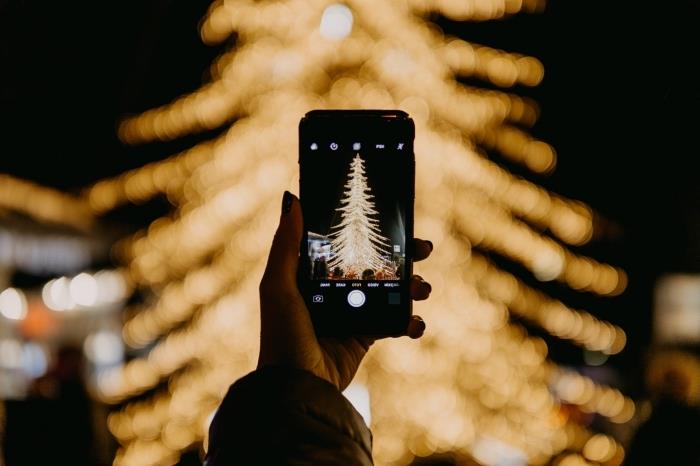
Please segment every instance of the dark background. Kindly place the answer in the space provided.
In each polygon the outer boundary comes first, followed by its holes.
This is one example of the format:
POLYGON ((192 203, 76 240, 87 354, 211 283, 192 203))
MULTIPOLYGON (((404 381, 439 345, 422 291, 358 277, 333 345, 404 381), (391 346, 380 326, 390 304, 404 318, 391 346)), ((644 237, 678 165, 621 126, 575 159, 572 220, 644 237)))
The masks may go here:
MULTIPOLYGON (((531 133, 553 144, 558 152, 558 168, 550 178, 527 175, 530 179, 554 191, 587 202, 609 221, 603 237, 582 248, 581 252, 625 268, 630 276, 629 290, 617 299, 600 299, 552 285, 546 291, 623 326, 629 337, 628 348, 610 361, 626 375, 625 390, 633 396, 639 393, 639 372, 650 337, 653 283, 658 275, 672 271, 697 271, 700 257, 700 193, 693 168, 700 96, 693 62, 697 55, 699 10, 697 2, 676 0, 660 3, 630 1, 596 2, 552 0, 544 15, 520 15, 505 21, 457 24, 437 18, 444 30, 474 42, 540 57, 546 68, 545 80, 538 89, 514 89, 539 101, 542 109, 541 119, 531 133)), ((202 46, 196 28, 208 5, 203 1, 140 0, 59 2, 28 0, 0 2, 0 171, 66 190, 75 190, 97 180, 166 156, 211 134, 126 149, 115 139, 115 123, 120 116, 157 106, 198 87, 207 74, 208 65, 221 49, 202 46)), ((168 208, 164 201, 158 201, 109 214, 121 221, 139 225, 168 208)), ((551 340, 551 357, 564 363, 581 364, 581 350, 551 340)))

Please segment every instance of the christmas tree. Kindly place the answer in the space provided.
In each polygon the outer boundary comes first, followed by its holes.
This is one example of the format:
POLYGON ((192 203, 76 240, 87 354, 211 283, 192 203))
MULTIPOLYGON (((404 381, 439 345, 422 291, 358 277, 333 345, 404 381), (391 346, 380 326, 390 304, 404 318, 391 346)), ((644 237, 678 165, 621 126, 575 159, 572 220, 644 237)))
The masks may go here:
MULTIPOLYGON (((428 321, 428 333, 418 342, 395 338, 375 344, 355 380, 370 393, 375 464, 407 465, 414 457, 449 450, 495 464, 544 464, 564 451, 571 465, 590 461, 617 466, 625 455, 619 443, 607 433, 595 433, 590 427, 630 421, 636 405, 618 390, 558 364, 549 356, 546 341, 527 328, 607 356, 623 350, 627 338, 623 329, 547 294, 537 283, 552 282, 605 299, 625 291, 625 271, 586 256, 578 249, 597 234, 593 211, 583 203, 549 192, 526 178, 552 174, 557 158, 553 147, 528 133, 540 114, 536 103, 512 91, 539 84, 545 71, 538 59, 445 36, 430 20, 437 13, 458 21, 492 21, 508 15, 541 10, 541 0, 390 0, 351 0, 342 5, 320 0, 261 2, 230 0, 214 3, 202 24, 201 37, 209 44, 224 43, 235 33, 235 45, 212 64, 210 80, 199 89, 170 103, 124 120, 118 133, 129 144, 171 140, 215 128, 224 128, 215 139, 92 186, 87 192, 92 211, 99 215, 128 203, 138 203, 162 194, 174 205, 173 212, 117 244, 114 252, 145 300, 129 309, 122 334, 135 356, 127 364, 99 377, 102 397, 123 405, 110 416, 109 427, 121 445, 114 466, 175 464, 183 451, 205 444, 208 423, 231 382, 256 367, 258 284, 279 213, 279 195, 285 187, 296 191, 297 155, 279 148, 296 147, 298 120, 314 108, 396 108, 408 112, 416 123, 416 235, 432 240, 436 247, 431 258, 415 268, 435 285, 430 301, 415 303, 415 310, 428 321), (484 87, 461 85, 461 76, 486 82, 484 87), (497 162, 504 159, 525 174, 516 176, 497 162), (583 412, 603 421, 585 425, 583 412)), ((363 227, 376 235, 364 252, 375 265, 381 250, 368 202, 358 209, 367 219, 363 227)), ((342 227, 335 238, 341 257, 348 257, 353 244, 342 227)), ((348 222, 353 209, 343 211, 348 222)), ((355 194, 360 204, 369 200, 355 194)))
POLYGON ((373 272, 393 273, 386 265, 386 260, 383 255, 386 247, 390 245, 388 239, 381 235, 378 219, 371 217, 379 213, 375 210, 371 189, 368 185, 362 158, 357 154, 352 160, 343 198, 339 201, 342 206, 335 210, 341 213, 341 221, 331 229, 337 230, 331 234, 332 258, 328 265, 332 268, 339 266, 346 277, 360 278, 367 269, 373 272))

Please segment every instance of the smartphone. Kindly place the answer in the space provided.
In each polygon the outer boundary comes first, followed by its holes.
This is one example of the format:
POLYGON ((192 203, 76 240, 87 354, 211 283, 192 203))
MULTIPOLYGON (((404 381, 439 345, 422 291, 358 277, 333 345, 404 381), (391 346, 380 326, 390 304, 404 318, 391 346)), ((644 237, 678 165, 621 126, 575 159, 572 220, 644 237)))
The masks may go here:
POLYGON ((298 286, 308 306, 317 336, 391 336, 405 333, 413 309, 409 288, 413 259, 413 224, 415 177, 415 158, 413 148, 415 125, 407 113, 397 110, 313 110, 300 120, 299 132, 300 199, 304 221, 304 232, 300 250, 298 286))

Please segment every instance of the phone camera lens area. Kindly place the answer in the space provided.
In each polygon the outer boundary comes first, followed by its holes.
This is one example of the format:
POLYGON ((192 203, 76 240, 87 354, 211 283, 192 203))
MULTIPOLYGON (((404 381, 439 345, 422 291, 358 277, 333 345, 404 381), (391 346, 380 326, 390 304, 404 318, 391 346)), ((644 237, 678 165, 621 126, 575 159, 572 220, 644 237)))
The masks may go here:
POLYGON ((335 151, 336 150, 338 149, 338 144, 334 142, 330 143, 330 149, 335 151))

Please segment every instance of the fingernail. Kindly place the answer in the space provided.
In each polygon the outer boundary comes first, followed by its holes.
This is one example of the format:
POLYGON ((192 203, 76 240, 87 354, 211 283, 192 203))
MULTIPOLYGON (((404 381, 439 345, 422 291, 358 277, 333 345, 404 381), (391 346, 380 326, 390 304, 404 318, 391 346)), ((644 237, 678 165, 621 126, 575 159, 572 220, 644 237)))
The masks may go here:
POLYGON ((293 203, 293 198, 292 194, 288 191, 285 191, 283 196, 282 203, 282 212, 283 214, 287 214, 291 211, 292 201, 293 203))
POLYGON ((428 292, 431 293, 432 291, 432 287, 430 283, 424 281, 423 283, 428 286, 428 292))
POLYGON ((431 252, 433 249, 433 243, 429 240, 426 241, 428 244, 431 252))
POLYGON ((418 323, 421 333, 425 331, 426 325, 422 318, 419 317, 419 319, 420 319, 418 323))

